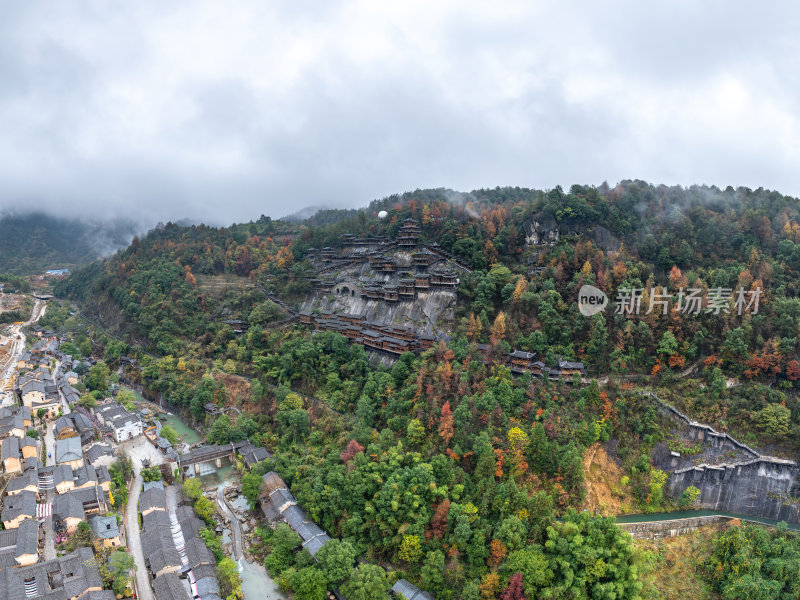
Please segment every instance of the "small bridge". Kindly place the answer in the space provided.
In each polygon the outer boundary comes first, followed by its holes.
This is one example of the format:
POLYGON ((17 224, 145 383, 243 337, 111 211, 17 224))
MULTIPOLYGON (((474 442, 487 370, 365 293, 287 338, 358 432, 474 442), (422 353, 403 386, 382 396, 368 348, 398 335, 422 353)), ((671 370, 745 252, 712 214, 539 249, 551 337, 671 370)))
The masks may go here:
POLYGON ((190 470, 189 477, 197 474, 199 464, 214 463, 215 468, 221 468, 223 459, 227 459, 235 465, 236 456, 240 455, 246 466, 250 467, 271 455, 265 448, 255 447, 248 440, 221 445, 201 446, 193 449, 189 452, 178 457, 178 465, 181 478, 190 470))
POLYGON ((198 465, 213 462, 216 468, 222 467, 222 460, 226 458, 232 461, 236 453, 236 449, 233 443, 223 445, 203 446, 192 449, 189 453, 178 456, 178 464, 181 475, 186 471, 190 469, 196 472, 198 465))

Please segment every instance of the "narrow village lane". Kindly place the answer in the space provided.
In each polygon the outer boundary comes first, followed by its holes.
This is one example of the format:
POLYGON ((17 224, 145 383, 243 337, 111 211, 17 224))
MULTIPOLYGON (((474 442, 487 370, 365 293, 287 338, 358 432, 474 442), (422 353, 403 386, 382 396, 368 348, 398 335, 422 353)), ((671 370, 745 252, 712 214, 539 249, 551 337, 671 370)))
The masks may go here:
POLYGON ((136 569, 136 581, 140 600, 155 600, 150 581, 148 572, 146 568, 141 540, 141 533, 138 516, 138 503, 143 480, 138 471, 138 467, 135 467, 136 473, 128 499, 126 511, 126 532, 129 549, 134 558, 136 569))

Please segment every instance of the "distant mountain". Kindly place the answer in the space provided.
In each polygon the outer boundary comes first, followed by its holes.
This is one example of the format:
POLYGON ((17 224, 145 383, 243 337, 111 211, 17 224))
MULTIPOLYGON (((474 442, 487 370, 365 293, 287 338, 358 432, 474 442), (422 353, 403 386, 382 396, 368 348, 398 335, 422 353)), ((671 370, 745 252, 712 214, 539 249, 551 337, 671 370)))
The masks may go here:
POLYGON ((281 220, 297 223, 304 221, 313 217, 321 211, 328 210, 330 207, 322 206, 308 206, 284 217, 281 220))
POLYGON ((0 272, 19 274, 36 274, 48 269, 70 268, 88 263, 128 245, 139 228, 131 221, 94 221, 62 218, 39 213, 0 215, 0 272))

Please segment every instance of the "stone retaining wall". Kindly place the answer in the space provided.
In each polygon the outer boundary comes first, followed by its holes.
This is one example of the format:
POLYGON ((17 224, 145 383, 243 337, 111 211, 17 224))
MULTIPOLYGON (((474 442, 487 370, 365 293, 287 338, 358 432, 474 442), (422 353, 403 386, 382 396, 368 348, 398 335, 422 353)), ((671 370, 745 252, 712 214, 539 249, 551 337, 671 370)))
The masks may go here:
POLYGON ((622 524, 618 524, 619 527, 624 529, 630 533, 635 539, 658 539, 674 537, 690 532, 702 526, 713 524, 719 522, 728 520, 728 517, 717 515, 697 517, 684 519, 665 521, 658 521, 622 524))
POLYGON ((796 523, 800 521, 800 483, 797 478, 800 471, 796 462, 763 455, 727 434, 718 432, 709 426, 692 420, 673 407, 661 401, 654 393, 646 394, 656 400, 664 413, 677 422, 686 426, 686 437, 700 442, 715 449, 720 454, 730 451, 745 455, 746 459, 717 464, 701 464, 678 469, 665 468, 671 475, 664 490, 667 497, 678 498, 687 487, 693 486, 701 490, 697 505, 703 508, 750 515, 796 523))

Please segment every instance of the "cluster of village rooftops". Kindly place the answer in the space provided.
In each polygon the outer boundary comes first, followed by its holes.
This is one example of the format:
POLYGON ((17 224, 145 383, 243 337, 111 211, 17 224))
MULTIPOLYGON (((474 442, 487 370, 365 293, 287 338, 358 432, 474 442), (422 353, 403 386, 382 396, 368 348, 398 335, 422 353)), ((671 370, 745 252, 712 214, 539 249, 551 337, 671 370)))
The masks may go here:
MULTIPOLYGON (((82 548, 64 556, 42 561, 48 553, 55 555, 55 546, 77 532, 80 522, 90 523, 96 547, 123 548, 131 542, 112 501, 109 467, 116 459, 116 445, 143 436, 164 455, 165 465, 161 473, 170 480, 180 455, 159 433, 161 425, 147 409, 132 411, 110 399, 102 400, 90 411, 75 404, 81 397, 75 387, 82 377, 71 368, 82 370, 79 362, 60 352, 60 340, 50 332, 34 327, 31 332, 42 337, 16 364, 15 403, 0 407, 0 460, 3 472, 0 487, 0 519, 4 527, 0 534, 0 600, 25 600, 40 597, 50 600, 114 600, 114 593, 104 589, 92 548, 82 548), (42 443, 52 429, 52 442, 42 443)), ((186 502, 169 511, 163 482, 144 483, 138 507, 143 529, 141 537, 150 583, 158 600, 221 600, 216 575, 216 560, 198 533, 205 525, 186 502)), ((269 455, 264 448, 259 454, 247 441, 228 451, 241 455, 248 467, 269 455)), ((95 361, 86 359, 87 369, 95 361)))

